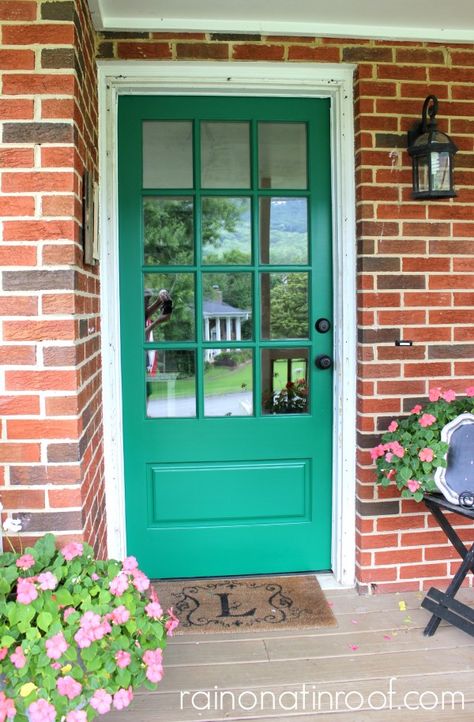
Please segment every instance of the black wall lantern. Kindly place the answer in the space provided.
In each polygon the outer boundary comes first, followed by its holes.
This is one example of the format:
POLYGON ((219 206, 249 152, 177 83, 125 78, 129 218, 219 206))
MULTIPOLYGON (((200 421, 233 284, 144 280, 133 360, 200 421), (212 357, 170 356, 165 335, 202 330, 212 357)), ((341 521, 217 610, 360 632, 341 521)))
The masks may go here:
POLYGON ((408 152, 412 158, 413 168, 413 197, 423 199, 449 197, 453 197, 457 195, 454 189, 453 168, 454 156, 458 149, 449 136, 437 129, 436 116, 438 109, 438 100, 436 96, 430 94, 424 101, 421 122, 414 125, 408 132, 408 152))

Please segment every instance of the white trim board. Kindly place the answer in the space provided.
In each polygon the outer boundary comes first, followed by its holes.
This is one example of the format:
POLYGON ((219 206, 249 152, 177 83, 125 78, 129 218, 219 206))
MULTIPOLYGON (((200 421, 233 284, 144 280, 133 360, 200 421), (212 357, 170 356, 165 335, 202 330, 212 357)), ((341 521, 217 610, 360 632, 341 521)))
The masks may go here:
POLYGON ((121 391, 121 374, 119 302, 117 155, 117 103, 119 94, 224 95, 298 97, 331 97, 331 127, 334 285, 334 388, 332 570, 338 584, 353 586, 355 577, 355 493, 356 349, 356 259, 354 175, 353 66, 348 65, 247 63, 98 61, 99 94, 99 155, 101 187, 101 285, 104 433, 108 554, 122 559, 126 554, 125 501, 121 391))
POLYGON ((465 43, 474 41, 474 17, 471 0, 458 0, 455 14, 448 5, 433 6, 428 0, 419 0, 415 8, 411 0, 401 0, 389 6, 374 0, 361 0, 357 3, 326 3, 322 0, 297 0, 290 5, 282 0, 274 0, 270 3, 259 0, 242 0, 238 5, 210 0, 203 0, 198 4, 192 0, 138 0, 131 4, 128 0, 88 0, 96 31, 132 31, 184 33, 248 34, 373 39, 393 41, 430 41, 440 43, 465 43))

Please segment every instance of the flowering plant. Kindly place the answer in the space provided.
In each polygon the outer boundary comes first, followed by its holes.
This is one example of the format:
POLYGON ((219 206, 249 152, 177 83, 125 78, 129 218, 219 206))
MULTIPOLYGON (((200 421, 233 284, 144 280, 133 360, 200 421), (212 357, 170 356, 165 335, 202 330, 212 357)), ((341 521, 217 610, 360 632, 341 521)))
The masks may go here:
POLYGON ((8 552, 0 555, 0 691, 0 722, 11 719, 34 722, 89 722, 98 714, 126 708, 133 698, 133 688, 143 685, 152 689, 163 676, 162 651, 178 622, 171 609, 164 613, 146 575, 139 569, 135 557, 127 557, 123 562, 94 560, 92 548, 86 544, 72 542, 57 551, 54 535, 48 534, 22 553, 8 552))
POLYGON ((308 393, 306 380, 303 377, 294 381, 288 381, 286 385, 279 392, 275 391, 266 398, 264 402, 264 408, 275 414, 298 413, 303 413, 307 411, 307 397, 308 393))
POLYGON ((402 497, 421 501, 424 493, 438 491, 433 477, 437 467, 446 467, 446 453, 448 449, 447 443, 441 441, 441 431, 446 424, 465 412, 474 413, 474 387, 468 387, 463 397, 458 397, 452 389, 444 391, 440 388, 432 388, 429 392, 429 402, 424 406, 417 404, 411 411, 409 416, 394 420, 389 424, 387 432, 382 435, 381 443, 370 451, 371 456, 377 467, 377 483, 387 487, 393 480, 401 492, 402 497))

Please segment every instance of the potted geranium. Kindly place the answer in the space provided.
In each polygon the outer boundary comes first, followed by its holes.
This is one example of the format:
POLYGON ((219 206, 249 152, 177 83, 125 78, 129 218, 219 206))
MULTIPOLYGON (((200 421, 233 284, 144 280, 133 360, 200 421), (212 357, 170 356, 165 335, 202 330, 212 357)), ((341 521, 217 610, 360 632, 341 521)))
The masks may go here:
POLYGON ((468 387, 464 396, 459 396, 451 389, 444 391, 440 388, 432 388, 429 392, 429 401, 424 405, 416 404, 409 415, 391 421, 387 432, 382 435, 381 443, 371 450, 371 456, 377 467, 377 483, 387 487, 393 481, 404 498, 412 498, 420 502, 423 498, 423 494, 438 491, 434 478, 436 468, 446 466, 447 443, 441 440, 441 432, 444 426, 461 414, 467 412, 474 413, 474 387, 468 387))
POLYGON ((163 675, 162 651, 178 622, 171 609, 164 613, 146 575, 140 570, 134 557, 127 557, 123 563, 113 560, 95 560, 92 548, 86 544, 71 542, 57 550, 54 535, 48 534, 21 553, 9 552, 0 554, 0 722, 10 718, 20 722, 89 722, 98 714, 124 709, 132 701, 134 688, 142 686, 153 688, 163 675))
POLYGON ((288 381, 284 387, 279 391, 275 391, 267 396, 264 400, 264 408, 274 414, 280 414, 303 413, 307 411, 308 399, 308 390, 305 378, 300 378, 295 381, 288 381))

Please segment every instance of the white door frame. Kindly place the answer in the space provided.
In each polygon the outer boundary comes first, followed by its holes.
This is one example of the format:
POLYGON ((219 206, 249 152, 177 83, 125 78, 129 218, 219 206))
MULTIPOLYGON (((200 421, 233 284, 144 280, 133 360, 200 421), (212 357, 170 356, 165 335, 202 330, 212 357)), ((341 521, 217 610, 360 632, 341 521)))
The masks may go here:
POLYGON ((334 323, 334 383, 332 569, 337 584, 353 586, 355 577, 356 322, 356 263, 353 100, 353 65, 212 62, 98 61, 99 100, 99 130, 101 285, 103 402, 106 503, 109 556, 122 558, 126 555, 125 494, 121 392, 121 373, 119 299, 117 143, 117 109, 119 94, 213 95, 303 97, 329 97, 331 101, 331 148, 332 170, 334 323))

